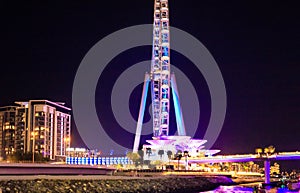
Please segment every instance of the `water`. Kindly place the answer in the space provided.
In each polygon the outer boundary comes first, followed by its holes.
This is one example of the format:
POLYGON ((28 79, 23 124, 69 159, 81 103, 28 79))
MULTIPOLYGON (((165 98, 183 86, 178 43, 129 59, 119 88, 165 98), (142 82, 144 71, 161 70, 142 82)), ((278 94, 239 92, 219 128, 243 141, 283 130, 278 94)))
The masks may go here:
POLYGON ((203 193, 255 193, 253 192, 262 193, 300 193, 300 191, 290 191, 286 188, 271 188, 271 189, 255 191, 254 188, 249 187, 237 186, 220 186, 220 187, 212 191, 202 192, 203 193))

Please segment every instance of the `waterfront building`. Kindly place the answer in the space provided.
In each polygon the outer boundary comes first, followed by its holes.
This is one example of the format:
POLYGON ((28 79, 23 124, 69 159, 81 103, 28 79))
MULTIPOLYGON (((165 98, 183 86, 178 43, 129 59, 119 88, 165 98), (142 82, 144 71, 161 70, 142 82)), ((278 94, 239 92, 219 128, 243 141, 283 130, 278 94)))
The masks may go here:
POLYGON ((133 164, 133 161, 128 158, 129 157, 123 156, 102 156, 102 152, 97 150, 91 150, 83 148, 75 147, 77 148, 71 147, 66 149, 67 155, 66 160, 66 164, 77 165, 107 165, 105 166, 114 165, 123 165, 121 166, 133 164))
POLYGON ((7 156, 16 152, 33 152, 42 154, 46 158, 53 160, 57 157, 62 156, 66 156, 66 149, 70 147, 71 117, 70 113, 71 109, 65 106, 64 103, 54 102, 47 100, 32 100, 24 102, 15 102, 16 106, 0 107, 0 146, 1 152, 0 156, 6 160, 7 156))
POLYGON ((15 139, 15 123, 16 111, 16 107, 14 106, 7 106, 5 107, 1 107, 0 110, 0 148, 1 146, 0 153, 0 157, 6 157, 9 155, 13 154, 15 150, 14 137, 15 139))

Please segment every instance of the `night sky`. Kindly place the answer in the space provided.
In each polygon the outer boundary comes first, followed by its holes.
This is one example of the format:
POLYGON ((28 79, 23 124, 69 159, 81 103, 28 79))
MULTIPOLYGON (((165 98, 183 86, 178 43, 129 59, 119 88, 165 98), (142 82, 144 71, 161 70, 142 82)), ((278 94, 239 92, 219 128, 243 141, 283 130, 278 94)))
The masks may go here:
MULTIPOLYGON (((213 148, 221 149, 223 154, 244 153, 254 153, 254 148, 274 145, 277 151, 291 151, 300 150, 300 20, 300 14, 296 1, 281 2, 273 1, 254 2, 250 1, 202 1, 170 0, 170 21, 171 25, 186 31, 194 36, 204 44, 214 57, 219 66, 225 82, 227 93, 227 112, 225 122, 220 136, 213 148)), ((71 108, 73 80, 80 62, 91 47, 107 35, 125 27, 141 24, 148 24, 153 22, 153 0, 109 1, 82 1, 47 2, 29 1, 25 3, 2 3, 2 22, 1 32, 2 36, 1 45, 0 106, 11 104, 15 101, 20 101, 32 99, 47 99, 55 101, 64 101, 71 108)), ((72 134, 72 142, 74 146, 83 146, 82 142, 73 123, 72 134)), ((144 48, 145 52, 136 51, 142 59, 150 59, 151 53, 151 48, 144 48)), ((201 128, 205 126, 209 117, 209 106, 204 106, 203 121, 201 128)), ((287 166, 300 168, 300 164, 295 161, 290 163, 281 163, 287 166)), ((195 78, 190 69, 185 69, 191 79, 195 78)), ((134 62, 131 57, 127 57, 129 63, 134 62)), ((203 97, 209 104, 209 96, 203 97)), ((200 128, 198 138, 204 131, 200 128)), ((137 111, 133 111, 133 116, 137 116, 137 111)), ((126 60, 126 56, 121 57, 126 60)))

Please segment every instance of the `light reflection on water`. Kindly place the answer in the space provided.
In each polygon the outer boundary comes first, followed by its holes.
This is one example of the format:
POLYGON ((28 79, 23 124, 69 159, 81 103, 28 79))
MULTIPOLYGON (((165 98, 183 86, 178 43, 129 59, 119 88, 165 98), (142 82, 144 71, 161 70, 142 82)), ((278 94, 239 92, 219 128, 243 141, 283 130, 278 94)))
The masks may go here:
POLYGON ((286 188, 274 188, 266 190, 256 190, 256 191, 252 188, 248 187, 234 186, 220 186, 220 187, 212 191, 202 192, 200 193, 255 193, 253 192, 260 193, 299 193, 297 192, 299 191, 290 191, 286 188))
POLYGON ((221 186, 215 190, 211 191, 204 192, 207 193, 225 193, 229 192, 227 193, 231 192, 238 193, 236 192, 247 193, 253 193, 253 188, 244 187, 232 186, 221 186))

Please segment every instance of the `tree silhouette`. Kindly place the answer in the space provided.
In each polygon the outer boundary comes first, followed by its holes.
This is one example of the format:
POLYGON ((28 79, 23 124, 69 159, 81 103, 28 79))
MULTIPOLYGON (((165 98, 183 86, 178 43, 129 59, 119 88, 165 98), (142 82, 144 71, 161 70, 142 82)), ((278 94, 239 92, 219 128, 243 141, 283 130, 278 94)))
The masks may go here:
POLYGON ((169 159, 170 160, 173 154, 172 151, 168 150, 167 153, 167 155, 169 159))
POLYGON ((172 151, 168 150, 167 153, 167 154, 169 161, 169 166, 170 164, 170 160, 173 154, 172 151))
POLYGON ((140 160, 140 155, 138 153, 128 152, 127 155, 127 157, 135 163, 135 165, 137 165, 139 158, 140 160))
POLYGON ((161 159, 162 159, 162 155, 164 155, 164 150, 159 150, 158 152, 158 156, 159 154, 161 159))
POLYGON ((146 156, 147 154, 149 158, 152 153, 152 150, 149 146, 147 149, 146 147, 146 156))
POLYGON ((268 150, 271 155, 275 153, 275 147, 272 145, 271 144, 268 148, 268 150))
POLYGON ((179 171, 179 162, 183 156, 182 153, 182 151, 180 150, 178 150, 175 156, 175 159, 178 160, 178 166, 177 167, 179 171))
POLYGON ((263 152, 262 148, 256 148, 255 151, 258 155, 258 156, 262 156, 261 155, 263 152))
POLYGON ((138 150, 138 153, 140 157, 140 161, 144 164, 144 151, 142 150, 138 150))
POLYGON ((266 156, 269 156, 269 152, 270 154, 269 149, 270 148, 264 148, 264 154, 265 152, 266 156))

